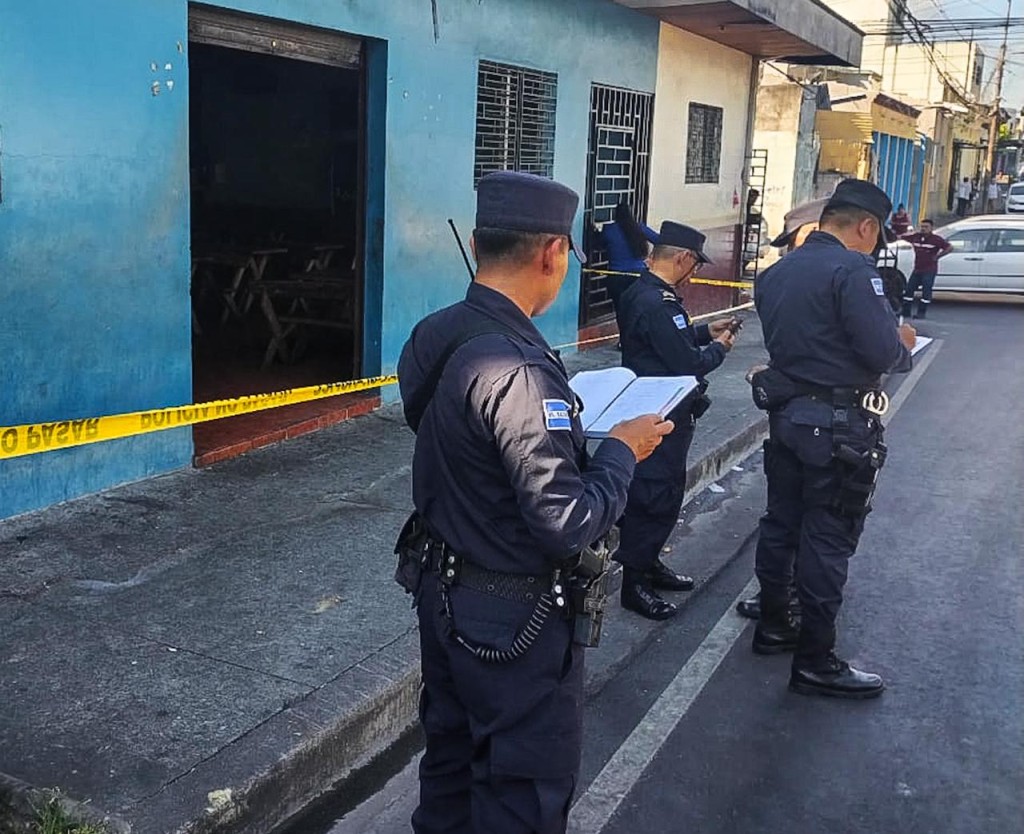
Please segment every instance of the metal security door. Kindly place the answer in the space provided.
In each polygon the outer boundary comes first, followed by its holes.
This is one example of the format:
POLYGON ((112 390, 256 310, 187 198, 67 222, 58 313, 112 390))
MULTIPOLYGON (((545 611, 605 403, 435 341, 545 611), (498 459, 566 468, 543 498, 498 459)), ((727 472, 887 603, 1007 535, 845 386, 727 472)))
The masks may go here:
MULTIPOLYGON (((596 227, 613 220, 616 206, 623 200, 627 201, 639 221, 646 221, 649 193, 649 172, 653 106, 653 94, 594 84, 592 90, 587 183, 584 212, 584 245, 588 255, 587 270, 599 270, 607 266, 607 254, 602 250, 596 227)), ((609 320, 615 314, 607 291, 605 276, 585 270, 582 277, 579 322, 580 329, 609 320)))

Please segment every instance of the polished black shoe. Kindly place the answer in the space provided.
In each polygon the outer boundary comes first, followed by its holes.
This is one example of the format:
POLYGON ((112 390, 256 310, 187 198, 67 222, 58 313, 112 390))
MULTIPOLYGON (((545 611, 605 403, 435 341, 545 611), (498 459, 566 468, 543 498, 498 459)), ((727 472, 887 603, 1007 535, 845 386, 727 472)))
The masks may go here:
MULTIPOLYGON (((750 619, 759 620, 761 616, 761 611, 760 594, 748 599, 739 601, 736 606, 737 612, 742 616, 750 619)), ((799 620, 801 611, 799 600, 795 596, 791 598, 789 605, 789 612, 790 616, 799 620)))
POLYGON ((761 616, 760 594, 748 599, 739 601, 736 606, 737 612, 744 617, 755 620, 759 620, 761 616))
POLYGON ((648 571, 647 575, 655 589, 673 591, 691 591, 695 585, 694 579, 688 576, 678 574, 673 571, 659 559, 652 570, 648 571))
POLYGON ((789 685, 790 691, 802 694, 848 699, 867 699, 877 697, 884 691, 884 682, 880 676, 855 669, 845 662, 838 659, 834 654, 830 654, 825 665, 820 668, 793 668, 789 685))
POLYGON ((772 655, 795 651, 799 634, 799 628, 794 620, 788 618, 783 622, 769 625, 760 619, 754 631, 752 642, 752 649, 756 654, 767 655, 772 655))
POLYGON ((678 614, 678 608, 658 595, 648 578, 642 574, 635 574, 627 569, 624 573, 620 599, 624 609, 630 610, 648 619, 655 620, 666 620, 678 614))

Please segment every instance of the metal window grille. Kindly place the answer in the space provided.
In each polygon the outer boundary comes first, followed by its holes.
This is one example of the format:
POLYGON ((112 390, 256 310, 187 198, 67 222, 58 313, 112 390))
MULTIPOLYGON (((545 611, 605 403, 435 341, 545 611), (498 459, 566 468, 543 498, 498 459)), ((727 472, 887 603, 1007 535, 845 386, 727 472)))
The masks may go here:
POLYGON ((704 183, 719 183, 719 177, 722 137, 723 109, 702 104, 690 103, 689 108, 687 151, 685 183, 689 184, 704 183))
MULTIPOLYGON (((615 208, 623 199, 630 205, 636 217, 642 220, 646 217, 649 195, 649 172, 652 128, 653 94, 594 84, 592 90, 587 185, 584 206, 584 246, 588 255, 588 268, 599 269, 607 265, 607 253, 602 250, 595 227, 613 220, 615 208)), ((585 327, 608 319, 614 314, 607 289, 605 276, 584 272, 581 285, 580 326, 585 327)))
POLYGON ((552 177, 554 164, 555 118, 557 95, 557 74, 486 61, 481 61, 479 65, 474 185, 486 174, 497 171, 512 170, 552 177))

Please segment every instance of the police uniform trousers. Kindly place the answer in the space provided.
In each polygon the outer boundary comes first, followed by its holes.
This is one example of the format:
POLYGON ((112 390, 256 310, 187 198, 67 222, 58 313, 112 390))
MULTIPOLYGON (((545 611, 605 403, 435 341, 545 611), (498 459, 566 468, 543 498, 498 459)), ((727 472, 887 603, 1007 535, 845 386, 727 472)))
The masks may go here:
MULTIPOLYGON (((849 560, 855 552, 863 526, 863 519, 853 520, 839 512, 837 502, 844 479, 844 465, 833 459, 833 434, 829 407, 819 403, 808 404, 800 398, 770 416, 770 441, 766 444, 765 465, 768 490, 767 509, 760 521, 755 566, 761 589, 762 617, 768 620, 784 616, 796 567, 796 586, 801 608, 801 625, 794 665, 810 669, 823 663, 835 645, 835 621, 842 602, 849 560)), ((853 408, 846 443, 858 451, 874 448, 880 438, 881 424, 853 408)))
MULTIPOLYGON (((427 743, 420 765, 420 803, 412 818, 414 832, 427 834, 564 834, 579 768, 582 742, 583 648, 572 641, 572 623, 555 608, 534 644, 523 656, 506 663, 487 663, 454 641, 441 598, 437 574, 424 575, 418 603, 423 681, 419 712, 427 743)), ((498 649, 509 649, 516 633, 533 612, 533 604, 512 601, 455 585, 450 592, 455 628, 471 641, 498 649)))
POLYGON ((674 431, 663 438, 662 442, 647 459, 638 464, 628 492, 627 506, 620 521, 620 546, 615 558, 626 568, 647 571, 653 568, 666 542, 677 524, 686 488, 687 455, 694 435, 694 420, 688 411, 679 416, 669 415, 677 423, 674 431))

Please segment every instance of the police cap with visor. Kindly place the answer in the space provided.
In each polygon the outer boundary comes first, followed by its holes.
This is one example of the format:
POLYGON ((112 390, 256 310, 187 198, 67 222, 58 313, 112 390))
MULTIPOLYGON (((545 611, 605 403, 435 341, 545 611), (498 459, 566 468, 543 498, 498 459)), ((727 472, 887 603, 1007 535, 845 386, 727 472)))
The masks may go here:
POLYGON ((707 236, 692 227, 672 221, 664 221, 660 228, 658 245, 690 250, 697 256, 700 263, 713 264, 713 262, 703 249, 707 236))
POLYGON ((573 239, 572 228, 580 196, 570 188, 541 176, 516 172, 504 171, 488 174, 479 181, 477 192, 476 228, 521 232, 531 234, 549 234, 568 237, 571 248, 581 263, 587 263, 586 255, 573 239))

